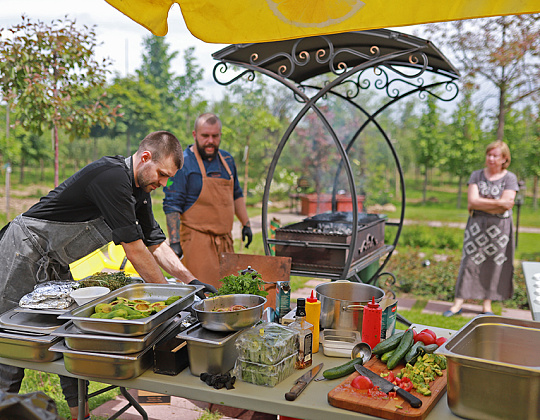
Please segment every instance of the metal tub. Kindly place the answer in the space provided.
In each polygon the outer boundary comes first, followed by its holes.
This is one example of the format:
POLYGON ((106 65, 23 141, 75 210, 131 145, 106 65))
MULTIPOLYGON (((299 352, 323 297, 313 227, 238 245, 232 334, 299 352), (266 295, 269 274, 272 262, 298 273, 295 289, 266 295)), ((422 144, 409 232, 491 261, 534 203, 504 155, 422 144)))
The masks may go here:
POLYGON ((134 336, 146 334, 168 319, 174 316, 191 305, 194 301, 196 292, 200 290, 205 286, 177 284, 161 284, 145 283, 128 285, 116 290, 101 298, 95 300, 59 316, 58 318, 71 320, 78 328, 87 332, 125 336, 134 336), (155 314, 145 318, 130 320, 105 319, 91 318, 90 315, 94 313, 94 307, 100 303, 108 303, 120 296, 131 300, 136 299, 142 299, 154 302, 165 300, 172 296, 181 296, 181 298, 155 314))
POLYGON ((167 325, 160 335, 143 350, 137 353, 129 354, 100 353, 87 351, 73 350, 67 347, 63 340, 57 343, 51 347, 51 351, 63 353, 64 364, 67 371, 78 376, 84 376, 105 379, 131 379, 139 376, 152 366, 153 362, 153 346, 160 342, 164 338, 173 330, 178 327, 179 323, 175 320, 167 325))
MULTIPOLYGON (((163 323, 147 334, 133 337, 129 337, 87 333, 79 329, 71 322, 68 323, 54 331, 52 335, 63 337, 66 345, 69 349, 76 350, 100 353, 129 354, 143 351, 152 342, 166 329, 173 320, 163 323)), ((174 319, 174 322, 183 322, 181 321, 191 314, 188 312, 181 312, 178 317, 174 319)))
POLYGON ((448 363, 448 385, 447 390, 448 406, 453 413, 459 416, 472 419, 539 419, 540 413, 540 322, 493 316, 479 316, 469 322, 435 352, 446 356, 448 363))
POLYGON ((227 372, 233 368, 237 358, 238 353, 235 344, 236 339, 242 330, 234 332, 219 332, 208 330, 199 325, 177 334, 177 338, 187 341, 190 370, 193 375, 198 376, 203 372, 207 372, 211 374, 222 374, 227 372))
POLYGON ((11 359, 36 362, 50 362, 59 359, 62 355, 49 349, 51 346, 61 340, 61 338, 50 335, 35 334, 27 332, 23 333, 0 331, 0 356, 11 359))

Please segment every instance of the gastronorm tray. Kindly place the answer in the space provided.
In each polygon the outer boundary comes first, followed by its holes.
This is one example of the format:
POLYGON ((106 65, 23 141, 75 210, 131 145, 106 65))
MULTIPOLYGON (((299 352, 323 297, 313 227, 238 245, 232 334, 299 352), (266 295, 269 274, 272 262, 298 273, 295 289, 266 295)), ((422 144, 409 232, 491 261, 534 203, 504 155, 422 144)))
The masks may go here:
POLYGON ((146 334, 168 319, 190 306, 195 301, 195 294, 204 287, 199 285, 143 283, 145 284, 131 284, 118 289, 104 296, 61 315, 57 318, 71 320, 80 329, 87 332, 125 336, 134 336, 146 334), (142 299, 154 302, 165 300, 172 296, 180 296, 182 297, 155 314, 144 318, 129 320, 90 318, 95 306, 100 303, 108 303, 120 296, 131 300, 136 299, 142 299))
POLYGON ((76 350, 103 353, 128 354, 143 351, 152 342, 169 326, 171 322, 182 322, 186 317, 190 316, 190 312, 181 312, 178 316, 161 324, 147 334, 133 337, 118 336, 99 334, 94 334, 83 331, 76 327, 71 321, 52 332, 52 335, 63 337, 66 345, 69 349, 76 350))
POLYGON ((153 365, 153 346, 169 335, 171 331, 177 328, 180 323, 179 317, 176 317, 145 349, 137 353, 127 354, 100 353, 87 351, 73 350, 66 346, 64 341, 59 337, 60 341, 51 347, 51 351, 63 353, 64 364, 66 369, 71 373, 76 375, 92 377, 104 379, 131 379, 140 375, 153 365))
POLYGON ((62 355, 51 350, 50 346, 62 339, 56 336, 31 333, 17 333, 0 330, 0 356, 12 359, 36 362, 50 362, 59 359, 62 355))
POLYGON ((67 321, 58 320, 58 316, 51 314, 44 314, 34 311, 34 313, 17 311, 17 308, 13 308, 0 315, 0 329, 18 332, 26 332, 46 335, 51 333, 67 321))

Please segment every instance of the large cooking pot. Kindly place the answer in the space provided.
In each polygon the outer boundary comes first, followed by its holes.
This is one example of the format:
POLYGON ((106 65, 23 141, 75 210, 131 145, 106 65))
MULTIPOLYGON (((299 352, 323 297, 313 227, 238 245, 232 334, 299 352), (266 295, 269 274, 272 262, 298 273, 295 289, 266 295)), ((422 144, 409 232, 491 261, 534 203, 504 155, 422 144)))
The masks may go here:
POLYGON ((361 332, 362 328, 363 312, 364 305, 372 301, 373 296, 376 302, 380 302, 385 294, 383 290, 375 286, 367 284, 352 282, 345 280, 339 280, 333 282, 320 284, 315 288, 317 296, 321 303, 321 312, 320 325, 322 329, 355 330, 361 332))

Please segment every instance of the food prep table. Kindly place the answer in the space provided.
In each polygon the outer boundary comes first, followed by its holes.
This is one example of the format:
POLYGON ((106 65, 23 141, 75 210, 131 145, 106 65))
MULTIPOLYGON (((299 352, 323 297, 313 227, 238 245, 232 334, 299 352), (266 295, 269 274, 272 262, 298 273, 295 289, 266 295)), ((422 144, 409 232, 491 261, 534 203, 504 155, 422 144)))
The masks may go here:
MULTIPOLYGON (((66 370, 62 359, 45 363, 40 363, 4 358, 0 358, 0 363, 41 371, 73 377, 77 377, 81 380, 89 380, 127 388, 143 390, 217 404, 223 404, 229 406, 311 420, 327 420, 331 418, 338 418, 342 420, 374 419, 379 418, 364 414, 333 407, 327 401, 327 396, 330 391, 339 384, 341 380, 312 382, 298 398, 292 402, 287 401, 284 396, 290 389, 298 377, 307 370, 297 371, 274 387, 267 387, 250 384, 237 379, 234 390, 216 389, 207 385, 197 377, 191 374, 188 368, 174 376, 155 374, 151 368, 138 377, 127 380, 115 380, 76 376, 66 370)), ((443 420, 460 418, 451 413, 448 407, 446 395, 444 394, 428 415, 426 420, 443 420)), ((313 366, 323 362, 326 369, 343 364, 347 359, 324 356, 322 350, 314 355, 313 366)))

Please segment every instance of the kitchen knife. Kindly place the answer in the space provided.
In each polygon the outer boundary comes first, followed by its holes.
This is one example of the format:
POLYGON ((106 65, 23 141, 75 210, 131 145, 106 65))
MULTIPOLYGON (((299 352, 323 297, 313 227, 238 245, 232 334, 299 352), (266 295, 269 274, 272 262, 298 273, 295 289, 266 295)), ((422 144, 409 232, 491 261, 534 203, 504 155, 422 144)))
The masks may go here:
POLYGON ((309 372, 308 372, 298 378, 293 386, 290 391, 285 394, 285 398, 289 401, 295 400, 298 396, 316 376, 319 373, 323 366, 323 363, 322 363, 312 368, 309 372))
POLYGON ((358 373, 369 378, 375 386, 379 387, 382 392, 388 393, 394 391, 398 395, 405 399, 413 408, 419 408, 422 404, 421 400, 398 386, 383 378, 369 369, 356 363, 355 367, 358 373))

